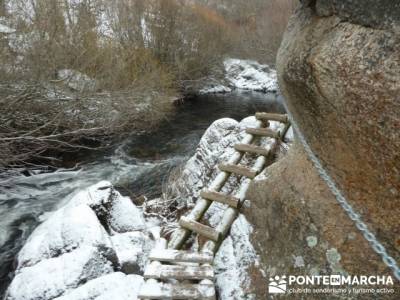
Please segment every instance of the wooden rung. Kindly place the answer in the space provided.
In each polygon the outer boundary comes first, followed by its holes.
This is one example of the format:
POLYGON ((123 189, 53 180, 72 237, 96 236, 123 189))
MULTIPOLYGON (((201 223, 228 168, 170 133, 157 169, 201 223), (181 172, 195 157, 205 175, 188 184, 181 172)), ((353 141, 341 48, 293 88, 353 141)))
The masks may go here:
POLYGON ((266 157, 270 155, 270 151, 266 149, 263 147, 253 145, 243 144, 237 144, 234 146, 235 150, 242 152, 246 152, 254 154, 266 156, 266 157))
POLYGON ((186 217, 182 216, 179 222, 180 226, 187 229, 197 233, 213 241, 218 242, 220 241, 221 237, 221 233, 210 227, 190 219, 186 217))
POLYGON ((246 133, 259 136, 268 137, 277 139, 281 137, 280 136, 279 132, 274 131, 268 128, 247 128, 246 131, 246 133))
POLYGON ((205 199, 210 200, 229 205, 230 206, 235 208, 239 208, 240 202, 241 201, 237 198, 233 196, 225 195, 221 193, 212 191, 210 191, 204 190, 206 191, 201 191, 200 196, 205 199))
POLYGON ((243 166, 240 166, 232 164, 220 164, 219 167, 220 170, 226 172, 233 173, 238 175, 247 177, 251 179, 255 178, 257 176, 257 172, 256 172, 253 170, 243 166))
POLYGON ((201 280, 206 279, 213 280, 214 276, 214 272, 212 266, 208 265, 197 266, 179 265, 155 265, 151 264, 146 267, 144 274, 144 278, 149 279, 155 279, 164 280, 168 279, 187 280, 201 280))
POLYGON ((143 300, 156 299, 177 299, 181 300, 185 299, 196 300, 216 300, 216 294, 214 285, 196 284, 186 284, 176 283, 172 284, 168 283, 152 282, 147 282, 142 285, 138 298, 143 300))
POLYGON ((278 114, 268 113, 264 113, 258 112, 260 113, 256 113, 256 117, 258 120, 267 121, 276 121, 284 123, 288 123, 289 120, 287 115, 285 114, 278 114))
POLYGON ((204 264, 206 263, 211 264, 213 263, 213 255, 208 253, 178 250, 164 249, 160 250, 154 249, 150 252, 149 259, 154 261, 169 262, 188 262, 204 264))

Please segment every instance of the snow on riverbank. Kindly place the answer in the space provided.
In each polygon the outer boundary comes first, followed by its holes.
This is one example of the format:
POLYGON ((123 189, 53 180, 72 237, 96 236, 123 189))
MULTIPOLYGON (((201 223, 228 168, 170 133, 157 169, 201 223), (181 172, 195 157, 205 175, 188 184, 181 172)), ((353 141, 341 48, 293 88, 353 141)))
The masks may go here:
POLYGON ((225 70, 227 74, 227 78, 232 86, 239 89, 260 91, 269 92, 276 91, 278 87, 277 86, 277 78, 276 71, 271 69, 267 65, 263 65, 251 60, 228 59, 224 61, 225 70))
POLYGON ((234 89, 257 91, 264 92, 276 92, 278 88, 276 71, 268 67, 270 66, 259 64, 257 61, 236 59, 229 58, 224 61, 225 75, 225 79, 226 83, 213 83, 200 90, 200 94, 221 93, 226 93, 230 92, 234 89))

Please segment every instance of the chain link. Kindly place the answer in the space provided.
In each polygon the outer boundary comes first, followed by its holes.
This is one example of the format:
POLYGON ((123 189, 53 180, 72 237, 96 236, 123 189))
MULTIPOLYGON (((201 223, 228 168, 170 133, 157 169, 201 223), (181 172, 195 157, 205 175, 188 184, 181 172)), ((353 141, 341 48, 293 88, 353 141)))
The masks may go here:
POLYGON ((361 219, 360 215, 354 211, 354 210, 323 166, 319 159, 314 153, 301 132, 297 124, 294 120, 283 97, 281 97, 284 106, 289 116, 290 121, 294 131, 296 132, 298 139, 304 148, 306 153, 321 177, 325 182, 341 207, 345 210, 350 219, 354 222, 356 227, 359 229, 363 236, 369 243, 374 251, 381 256, 382 260, 392 271, 396 279, 400 281, 400 269, 393 257, 388 254, 385 248, 377 239, 374 233, 371 232, 366 224, 361 219))

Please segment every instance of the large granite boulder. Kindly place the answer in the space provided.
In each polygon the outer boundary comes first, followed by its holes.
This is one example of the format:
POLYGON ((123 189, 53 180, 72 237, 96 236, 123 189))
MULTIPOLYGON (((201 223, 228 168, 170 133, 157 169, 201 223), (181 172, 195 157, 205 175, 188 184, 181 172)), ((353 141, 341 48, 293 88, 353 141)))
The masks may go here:
POLYGON ((143 279, 141 275, 147 262, 147 256, 154 244, 154 239, 159 236, 159 229, 153 221, 147 223, 142 211, 127 197, 124 197, 113 188, 110 182, 103 181, 79 192, 61 208, 49 216, 31 235, 18 255, 15 275, 5 296, 5 300, 47 300, 56 298, 65 299, 135 299, 143 279))
MULTIPOLYGON (((278 80, 289 109, 311 147, 346 197, 394 258, 400 262, 400 158, 400 50, 400 4, 395 1, 349 0, 315 0, 302 1, 290 21, 277 57, 278 80)), ((296 145, 285 159, 269 169, 267 179, 257 182, 251 188, 248 196, 254 205, 245 213, 255 224, 255 238, 264 252, 262 256, 270 274, 317 274, 347 273, 355 275, 392 274, 363 238, 330 193, 303 152, 301 145, 296 145)))

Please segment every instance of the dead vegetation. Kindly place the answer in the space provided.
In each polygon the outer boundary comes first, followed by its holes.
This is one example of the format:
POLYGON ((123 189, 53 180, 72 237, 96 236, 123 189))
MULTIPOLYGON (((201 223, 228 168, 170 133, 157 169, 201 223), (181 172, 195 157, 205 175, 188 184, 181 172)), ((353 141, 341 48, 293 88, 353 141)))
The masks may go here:
POLYGON ((49 90, 37 85, 24 85, 20 87, 1 85, 0 90, 0 171, 9 168, 21 168, 25 166, 37 167, 41 165, 60 165, 63 154, 67 152, 76 152, 84 150, 97 150, 108 146, 111 142, 120 139, 134 130, 144 130, 156 125, 162 119, 167 118, 169 111, 165 108, 174 109, 170 104, 172 99, 157 93, 151 93, 147 90, 132 89, 109 93, 97 93, 82 95, 74 97, 49 94, 49 90), (142 116, 152 115, 147 119, 142 116))

